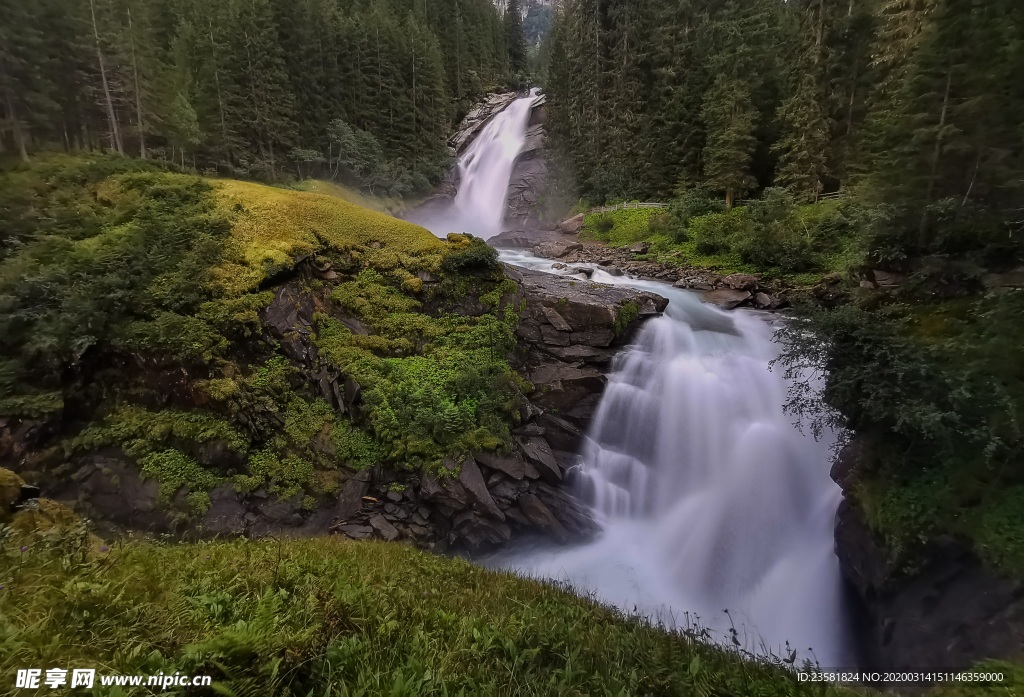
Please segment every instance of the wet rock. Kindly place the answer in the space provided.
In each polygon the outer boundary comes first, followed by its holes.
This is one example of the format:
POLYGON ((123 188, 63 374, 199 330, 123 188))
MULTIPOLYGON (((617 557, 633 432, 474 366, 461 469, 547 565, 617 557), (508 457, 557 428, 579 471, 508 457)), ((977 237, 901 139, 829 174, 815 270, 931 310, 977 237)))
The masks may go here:
POLYGON ((775 307, 775 302, 773 298, 767 294, 762 292, 757 292, 754 297, 754 306, 760 309, 769 309, 775 307))
POLYGON ((554 484, 562 481, 562 473, 555 459, 550 446, 545 439, 537 437, 516 439, 526 460, 535 466, 544 480, 554 484))
POLYGON ((563 544, 569 541, 569 535, 565 528, 548 507, 532 494, 523 494, 518 501, 518 507, 527 521, 563 544))
POLYGON ((571 252, 582 248, 582 246, 576 243, 556 242, 544 242, 533 249, 534 253, 538 256, 555 259, 564 257, 571 252))
POLYGON ((741 290, 720 289, 703 293, 702 300, 726 309, 733 309, 748 301, 752 296, 749 291, 741 290))
POLYGON ((504 520, 504 516, 491 496, 481 473, 473 458, 467 458, 461 465, 459 480, 467 492, 471 503, 475 509, 484 511, 489 515, 499 520, 504 520))
POLYGON ((889 289, 897 287, 905 283, 907 279, 906 275, 890 271, 876 270, 871 271, 873 281, 880 287, 884 289, 889 289))

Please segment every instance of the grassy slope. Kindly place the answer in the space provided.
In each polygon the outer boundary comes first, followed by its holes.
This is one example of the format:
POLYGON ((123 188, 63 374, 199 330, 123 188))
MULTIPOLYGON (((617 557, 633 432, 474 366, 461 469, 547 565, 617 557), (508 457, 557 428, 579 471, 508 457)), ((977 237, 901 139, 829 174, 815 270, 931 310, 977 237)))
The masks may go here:
POLYGON ((355 542, 327 538, 283 543, 244 541, 189 544, 128 543, 87 559, 67 548, 38 541, 24 553, 7 544, 0 580, 0 675, 11 676, 18 666, 91 665, 108 672, 174 672, 211 674, 234 694, 565 694, 840 695, 848 692, 800 684, 779 668, 740 659, 738 655, 628 619, 563 590, 393 544, 355 542))
POLYGON ((233 215, 232 237, 239 259, 221 266, 215 274, 224 286, 236 291, 246 291, 255 288, 262 279, 267 268, 286 266, 297 256, 312 254, 325 244, 339 250, 360 245, 382 246, 414 255, 440 252, 443 242, 423 228, 327 194, 303 192, 232 180, 214 180, 216 192, 225 210, 233 215))

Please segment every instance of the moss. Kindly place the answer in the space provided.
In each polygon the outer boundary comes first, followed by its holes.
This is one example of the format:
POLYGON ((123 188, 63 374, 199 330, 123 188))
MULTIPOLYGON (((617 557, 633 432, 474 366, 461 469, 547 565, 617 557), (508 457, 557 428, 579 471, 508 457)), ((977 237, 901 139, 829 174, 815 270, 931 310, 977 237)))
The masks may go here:
POLYGON ((153 478, 159 482, 159 500, 164 503, 170 503, 176 494, 184 487, 188 487, 190 493, 198 493, 207 492, 222 481, 217 476, 201 467, 196 461, 178 450, 170 449, 148 454, 139 460, 140 471, 144 478, 153 478))
POLYGON ((621 335, 627 330, 629 326, 639 315, 639 308, 635 302, 627 301, 617 308, 614 329, 616 335, 621 335))
POLYGON ((221 418, 205 412, 170 409, 151 411, 136 405, 122 404, 109 413, 99 423, 86 429, 64 446, 68 454, 90 450, 106 446, 119 446, 132 456, 142 456, 168 445, 179 444, 199 444, 215 441, 222 441, 231 449, 241 454, 247 452, 248 440, 241 433, 221 418))
POLYGON ((269 275, 292 268, 296 256, 315 254, 325 247, 342 250, 356 246, 381 245, 402 249, 406 254, 440 253, 443 243, 424 228, 369 210, 332 196, 287 190, 240 181, 218 181, 216 188, 219 207, 233 219, 228 259, 214 270, 215 283, 227 297, 238 296, 255 289, 269 275))
MULTIPOLYGON (((257 478, 261 485, 267 486, 268 490, 282 499, 290 499, 307 487, 313 486, 316 482, 314 466, 309 461, 293 455, 281 456, 272 450, 266 449, 257 452, 250 456, 248 467, 252 477, 257 478)), ((246 482, 251 485, 253 481, 246 482)))
POLYGON ((21 488, 24 484, 23 480, 13 472, 4 468, 0 468, 0 522, 4 521, 13 505, 20 497, 21 488))

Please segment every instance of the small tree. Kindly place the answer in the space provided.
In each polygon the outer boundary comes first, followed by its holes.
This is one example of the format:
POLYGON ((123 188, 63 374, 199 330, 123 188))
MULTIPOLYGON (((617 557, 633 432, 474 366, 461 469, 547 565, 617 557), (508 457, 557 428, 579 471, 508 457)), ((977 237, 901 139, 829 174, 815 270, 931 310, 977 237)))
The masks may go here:
POLYGON ((778 118, 783 126, 783 134, 772 150, 780 156, 780 166, 776 181, 800 199, 816 201, 823 188, 823 180, 827 173, 826 155, 829 139, 829 125, 821 106, 823 100, 816 87, 814 79, 810 74, 805 74, 796 92, 778 109, 778 118))

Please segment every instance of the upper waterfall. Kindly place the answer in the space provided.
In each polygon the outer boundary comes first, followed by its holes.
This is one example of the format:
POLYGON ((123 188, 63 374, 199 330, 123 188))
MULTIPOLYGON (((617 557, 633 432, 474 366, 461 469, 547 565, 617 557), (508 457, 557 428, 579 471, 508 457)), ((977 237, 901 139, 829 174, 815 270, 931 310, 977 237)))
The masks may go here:
POLYGON ((411 219, 442 237, 451 232, 466 232, 485 239, 502 232, 504 222, 509 185, 515 163, 525 143, 532 107, 539 90, 535 88, 527 96, 516 99, 507 107, 489 120, 458 160, 459 181, 457 196, 444 208, 411 219))

